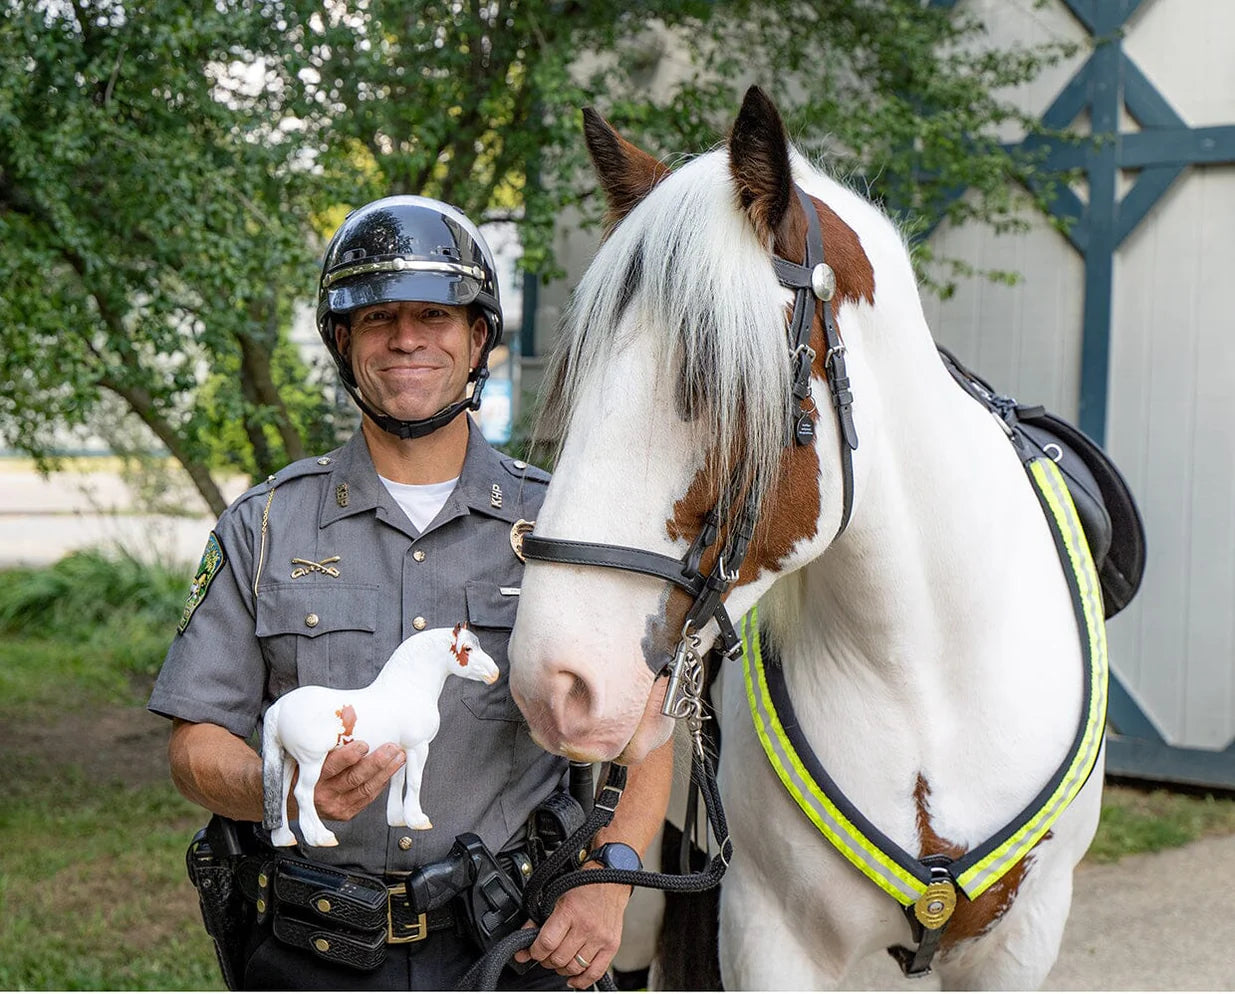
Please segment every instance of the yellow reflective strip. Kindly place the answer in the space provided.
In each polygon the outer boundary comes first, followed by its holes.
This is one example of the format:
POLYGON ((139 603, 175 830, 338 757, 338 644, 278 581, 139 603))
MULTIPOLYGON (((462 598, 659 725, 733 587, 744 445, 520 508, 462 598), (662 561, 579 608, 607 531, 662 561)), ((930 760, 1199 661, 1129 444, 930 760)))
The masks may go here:
POLYGON ((1105 721, 1107 689, 1107 666, 1105 628, 1096 570, 1065 483, 1056 465, 1049 460, 1037 459, 1030 464, 1031 477, 1042 492, 1063 538, 1070 565, 1077 579, 1082 604, 1089 650, 1091 693, 1085 729, 1080 746, 1059 786, 1040 810, 1002 845, 959 876, 957 882, 971 899, 977 898, 1032 849, 1068 806, 1085 783, 1100 750, 1105 721))
POLYGON ((770 697, 761 655, 755 606, 742 620, 743 665, 749 704, 756 730, 766 755, 787 790, 810 820, 835 848, 885 892, 901 903, 911 903, 925 891, 926 885, 888 857, 859 831, 830 800, 803 765, 784 730, 770 697))

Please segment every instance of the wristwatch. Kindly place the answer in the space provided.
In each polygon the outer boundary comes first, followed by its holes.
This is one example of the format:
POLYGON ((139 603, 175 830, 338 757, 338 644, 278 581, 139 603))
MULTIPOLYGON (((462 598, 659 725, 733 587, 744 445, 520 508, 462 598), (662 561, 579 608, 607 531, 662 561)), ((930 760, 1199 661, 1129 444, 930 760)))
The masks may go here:
POLYGON ((637 851, 627 843, 621 842, 607 842, 587 855, 585 862, 595 861, 610 869, 629 870, 643 870, 643 865, 641 859, 637 851))

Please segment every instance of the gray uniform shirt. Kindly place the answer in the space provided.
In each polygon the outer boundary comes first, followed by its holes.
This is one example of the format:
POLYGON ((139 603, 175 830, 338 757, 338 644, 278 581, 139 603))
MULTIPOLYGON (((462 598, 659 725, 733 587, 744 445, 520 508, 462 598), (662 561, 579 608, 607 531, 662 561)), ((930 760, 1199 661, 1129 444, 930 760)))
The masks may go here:
POLYGON ((507 645, 517 608, 523 566, 510 545, 512 523, 536 518, 549 476, 492 449, 473 424, 459 482, 434 520, 419 534, 378 478, 361 432, 333 454, 294 463, 240 497, 219 520, 147 707, 160 715, 220 725, 243 739, 252 736, 265 709, 277 697, 302 684, 348 689, 368 686, 399 643, 422 628, 451 627, 465 620, 502 671, 495 685, 448 678, 438 702, 442 726, 430 746, 420 797, 434 828, 421 831, 386 826, 386 791, 350 822, 326 822, 339 838, 338 847, 306 850, 312 858, 377 874, 396 874, 446 855, 458 833, 475 831, 494 852, 521 838, 528 814, 561 783, 566 763, 536 747, 509 692, 507 645))

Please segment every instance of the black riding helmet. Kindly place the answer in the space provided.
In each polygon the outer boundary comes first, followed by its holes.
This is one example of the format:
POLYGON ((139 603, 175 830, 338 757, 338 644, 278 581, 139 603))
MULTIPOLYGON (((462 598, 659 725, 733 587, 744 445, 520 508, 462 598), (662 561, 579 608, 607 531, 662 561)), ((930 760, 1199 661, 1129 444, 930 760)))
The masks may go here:
POLYGON ((346 389, 366 415, 383 429, 403 438, 421 437, 443 426, 467 409, 478 410, 487 373, 489 352, 500 342, 503 327, 496 271, 491 251, 476 226, 457 209, 442 202, 421 196, 394 196, 372 202, 350 213, 336 232, 325 252, 318 294, 317 325, 321 337, 334 360, 346 389), (489 332, 478 364, 469 377, 475 384, 470 397, 450 405, 429 418, 405 422, 373 409, 360 396, 351 365, 336 347, 334 326, 359 308, 394 301, 424 301, 479 309, 489 332))

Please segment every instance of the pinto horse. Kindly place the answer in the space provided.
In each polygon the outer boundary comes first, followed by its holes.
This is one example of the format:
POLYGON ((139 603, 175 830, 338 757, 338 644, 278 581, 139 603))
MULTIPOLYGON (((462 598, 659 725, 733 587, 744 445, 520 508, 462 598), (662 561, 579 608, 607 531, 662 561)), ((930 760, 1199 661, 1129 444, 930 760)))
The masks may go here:
MULTIPOLYGON (((875 206, 815 169, 790 144, 772 101, 752 87, 724 146, 671 170, 585 111, 585 138, 610 208, 608 235, 577 288, 550 375, 546 419, 561 440, 560 457, 533 535, 603 552, 576 561, 530 552, 510 654, 512 690, 542 746, 577 760, 636 762, 669 737, 673 720, 662 713, 666 665, 680 649, 692 600, 667 573, 597 568, 617 545, 688 562, 729 582, 724 605, 740 630, 744 657, 722 665, 720 783, 735 853, 720 895, 719 954, 727 988, 833 988, 867 955, 935 940, 934 967, 946 987, 1027 988, 1041 985, 1057 955, 1071 900, 1072 874, 1097 829, 1101 786, 1106 645, 1060 555, 1093 581, 1084 540, 1064 539, 1044 509, 1064 500, 1039 494, 1000 422, 955 383, 940 360, 925 321, 905 241, 875 206), (814 232, 813 211, 835 282, 818 278, 804 318, 809 350, 786 340, 800 300, 786 271, 825 276, 805 250, 814 232), (770 762, 771 748, 792 732, 832 779, 831 806, 813 799, 793 758, 770 762), (873 837, 920 876, 880 879, 881 859, 858 851, 873 837), (761 680, 778 675, 795 714, 769 718, 761 680), (715 561, 733 549, 744 515, 757 522, 739 567, 715 561), (978 855, 1004 863, 977 885, 958 870, 978 855), (956 905, 929 896, 913 902, 928 880, 956 905)), ((720 625, 693 617, 705 644, 720 625)))

